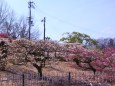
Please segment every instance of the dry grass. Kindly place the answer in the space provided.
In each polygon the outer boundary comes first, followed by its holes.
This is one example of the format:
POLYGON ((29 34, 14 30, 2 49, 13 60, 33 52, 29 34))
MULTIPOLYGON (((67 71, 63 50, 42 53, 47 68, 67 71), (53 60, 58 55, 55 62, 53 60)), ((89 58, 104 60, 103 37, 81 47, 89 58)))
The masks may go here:
MULTIPOLYGON (((56 77, 58 72, 58 77, 61 77, 63 72, 63 74, 66 73, 67 74, 69 72, 78 74, 80 74, 76 76, 81 76, 85 74, 86 75, 93 75, 93 72, 89 71, 82 71, 78 69, 76 69, 76 64, 71 62, 56 62, 58 63, 53 62, 49 65, 46 65, 45 69, 44 67, 43 70, 43 74, 46 75, 50 75, 50 77, 56 77)), ((14 69, 16 73, 17 72, 25 72, 30 71, 31 73, 31 71, 35 73, 37 73, 37 71, 29 62, 28 64, 24 66, 25 65, 14 65, 10 64, 6 67, 9 69, 14 69)), ((8 71, 3 72, 4 71, 0 72, 0 75, 4 75, 9 72, 6 72, 8 71)), ((8 86, 12 86, 12 84, 16 84, 11 82, 13 81, 9 81, 8 86)), ((6 81, 4 81, 1 86, 6 86, 6 82, 5 84, 6 81)), ((115 86, 115 82, 114 84, 113 82, 111 86, 115 86)), ((39 83, 43 84, 41 83, 45 84, 45 82, 39 82, 39 83)), ((74 80, 76 77, 73 77, 74 80)))

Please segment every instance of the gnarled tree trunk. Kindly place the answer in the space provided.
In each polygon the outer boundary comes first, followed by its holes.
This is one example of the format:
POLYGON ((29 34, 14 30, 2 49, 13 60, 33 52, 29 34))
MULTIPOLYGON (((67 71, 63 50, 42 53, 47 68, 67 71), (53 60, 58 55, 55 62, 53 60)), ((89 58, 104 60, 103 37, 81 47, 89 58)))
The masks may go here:
POLYGON ((42 76, 42 65, 38 66, 38 64, 34 63, 33 62, 33 66, 37 69, 38 73, 40 76, 41 78, 42 76))

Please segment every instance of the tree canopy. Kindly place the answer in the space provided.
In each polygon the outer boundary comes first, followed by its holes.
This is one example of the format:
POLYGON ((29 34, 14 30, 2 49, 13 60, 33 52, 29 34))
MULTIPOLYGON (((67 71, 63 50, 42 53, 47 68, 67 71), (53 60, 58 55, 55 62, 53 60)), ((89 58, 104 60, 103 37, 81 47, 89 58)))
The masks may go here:
POLYGON ((86 46, 87 48, 93 46, 97 46, 97 41, 96 40, 91 38, 89 35, 83 33, 75 32, 70 33, 68 32, 64 34, 66 36, 64 37, 63 37, 59 40, 67 43, 73 43, 77 42, 83 44, 85 48, 86 46))

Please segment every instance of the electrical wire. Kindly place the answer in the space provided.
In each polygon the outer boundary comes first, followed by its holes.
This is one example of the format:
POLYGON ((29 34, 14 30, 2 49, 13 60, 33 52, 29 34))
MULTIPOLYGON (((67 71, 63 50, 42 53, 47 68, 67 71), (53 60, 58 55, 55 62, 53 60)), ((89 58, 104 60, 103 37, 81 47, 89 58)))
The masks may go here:
POLYGON ((36 12, 38 12, 40 15, 40 13, 44 15, 44 14, 49 17, 53 19, 59 21, 57 22, 61 22, 67 25, 69 25, 75 28, 83 28, 79 26, 77 26, 67 21, 55 16, 45 12, 39 8, 35 5, 36 10, 35 8, 36 12))

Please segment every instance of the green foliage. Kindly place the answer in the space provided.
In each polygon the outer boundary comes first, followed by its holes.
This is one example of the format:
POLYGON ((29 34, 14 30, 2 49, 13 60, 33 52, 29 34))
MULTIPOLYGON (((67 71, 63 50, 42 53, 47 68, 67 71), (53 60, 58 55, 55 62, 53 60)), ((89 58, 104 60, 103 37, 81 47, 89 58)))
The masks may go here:
POLYGON ((97 41, 93 39, 88 35, 83 33, 76 32, 68 33, 69 32, 62 34, 66 36, 67 37, 63 37, 59 40, 67 43, 76 43, 77 42, 82 44, 86 47, 88 48, 89 47, 97 47, 97 41))

